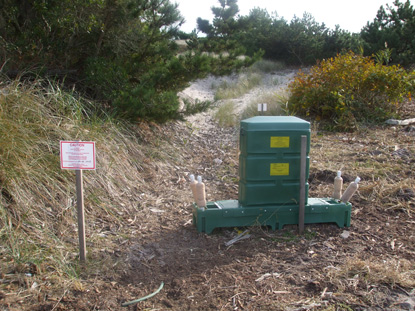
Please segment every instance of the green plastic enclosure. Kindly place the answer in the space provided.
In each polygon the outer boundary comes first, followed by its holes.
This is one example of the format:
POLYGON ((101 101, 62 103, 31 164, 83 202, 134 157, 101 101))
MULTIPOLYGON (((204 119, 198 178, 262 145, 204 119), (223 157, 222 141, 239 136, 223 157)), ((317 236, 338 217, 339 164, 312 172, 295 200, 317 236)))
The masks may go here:
POLYGON ((309 174, 310 128, 309 122, 290 116, 258 116, 241 121, 240 138, 239 179, 239 202, 243 207, 271 204, 295 205, 299 203, 301 135, 307 136, 306 181, 306 204, 309 186, 307 181, 309 174))
MULTIPOLYGON (((227 227, 266 226, 274 230, 281 229, 286 225, 293 225, 298 224, 298 206, 273 206, 251 207, 242 207, 237 200, 224 200, 226 201, 208 202, 207 207, 202 209, 195 204, 193 207, 193 222, 199 232, 203 232, 209 234, 216 228, 227 227)), ((342 202, 329 198, 310 198, 308 203, 305 207, 305 215, 304 220, 305 224, 322 223, 335 223, 339 227, 349 227, 351 215, 351 204, 342 202)))
POLYGON ((258 116, 241 121, 240 138, 239 177, 239 189, 238 200, 228 200, 212 202, 208 202, 206 208, 200 208, 194 203, 193 210, 193 222, 199 232, 211 233, 215 228, 226 227, 267 226, 274 230, 282 229, 284 225, 298 224, 299 214, 300 180, 301 136, 305 135, 307 139, 306 158, 306 172, 305 181, 306 189, 304 223, 334 223, 341 227, 350 227, 351 211, 351 204, 328 198, 308 198, 308 192, 309 186, 307 181, 309 176, 310 126, 309 122, 290 116, 258 116))

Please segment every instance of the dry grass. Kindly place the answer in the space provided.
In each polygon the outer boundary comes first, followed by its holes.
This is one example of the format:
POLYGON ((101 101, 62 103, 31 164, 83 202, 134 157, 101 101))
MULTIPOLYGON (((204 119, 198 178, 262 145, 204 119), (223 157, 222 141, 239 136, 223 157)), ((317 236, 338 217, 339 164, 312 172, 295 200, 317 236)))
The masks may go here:
POLYGON ((287 96, 283 91, 277 90, 279 91, 272 91, 264 93, 259 96, 250 102, 247 106, 243 111, 241 115, 241 119, 244 119, 259 115, 278 116, 287 114, 286 108, 287 96), (258 104, 267 104, 267 111, 263 112, 258 112, 258 104))
POLYGON ((363 259, 359 258, 348 258, 344 265, 336 267, 335 269, 328 267, 328 276, 333 283, 338 285, 341 291, 345 291, 348 289, 356 290, 358 288, 369 289, 380 284, 387 285, 392 287, 399 286, 406 288, 410 288, 415 286, 415 270, 412 263, 409 261, 404 259, 396 260, 398 259, 381 260, 374 258, 363 259))
MULTIPOLYGON (((311 170, 330 171, 335 172, 340 169, 347 177, 350 182, 357 176, 363 177, 359 189, 359 195, 367 202, 379 202, 385 210, 395 210, 403 211, 409 215, 414 214, 408 203, 415 197, 413 190, 414 181, 412 173, 413 157, 415 150, 413 143, 413 135, 406 133, 403 128, 383 129, 374 130, 362 129, 359 134, 319 132, 318 128, 314 125, 311 151, 311 157, 319 160, 312 163, 311 170)), ((311 191, 322 195, 330 195, 331 184, 326 182, 315 187, 311 191)))
POLYGON ((232 101, 226 101, 222 104, 221 104, 215 113, 214 118, 218 123, 221 127, 230 127, 235 126, 238 120, 238 115, 236 111, 235 103, 232 101))
POLYGON ((1 272, 5 277, 2 287, 8 290, 22 286, 20 295, 33 294, 39 289, 59 287, 68 288, 82 288, 79 278, 82 271, 115 269, 119 262, 108 263, 105 249, 119 246, 126 218, 133 222, 135 213, 141 208, 133 195, 147 194, 141 198, 141 205, 150 205, 158 199, 146 185, 145 179, 153 179, 156 171, 168 170, 177 160, 172 154, 170 144, 164 139, 160 129, 146 125, 135 127, 112 120, 91 103, 63 91, 56 85, 43 80, 32 83, 22 83, 18 81, 9 81, 0 87, 0 239, 1 272), (75 171, 59 169, 59 140, 74 140, 95 141, 97 150, 97 170, 84 172, 84 191, 89 252, 88 257, 94 264, 87 268, 79 266, 78 255, 75 180, 75 171), (165 164, 158 165, 160 158, 165 164))
POLYGON ((248 72, 239 76, 237 80, 233 82, 223 81, 217 88, 214 98, 216 100, 223 100, 236 98, 241 96, 247 93, 252 89, 260 84, 263 78, 262 74, 256 73, 252 73, 248 72))

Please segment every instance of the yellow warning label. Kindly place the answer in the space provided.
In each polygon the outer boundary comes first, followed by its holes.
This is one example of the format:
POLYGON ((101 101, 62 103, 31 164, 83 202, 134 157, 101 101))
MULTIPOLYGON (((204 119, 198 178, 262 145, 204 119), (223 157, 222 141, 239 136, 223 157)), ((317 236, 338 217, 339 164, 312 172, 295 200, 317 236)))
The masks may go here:
POLYGON ((273 176, 285 176, 289 175, 289 163, 271 163, 270 166, 270 175, 273 176))
POLYGON ((280 136, 282 137, 271 137, 270 143, 270 147, 273 148, 289 148, 290 142, 290 137, 284 137, 280 136))

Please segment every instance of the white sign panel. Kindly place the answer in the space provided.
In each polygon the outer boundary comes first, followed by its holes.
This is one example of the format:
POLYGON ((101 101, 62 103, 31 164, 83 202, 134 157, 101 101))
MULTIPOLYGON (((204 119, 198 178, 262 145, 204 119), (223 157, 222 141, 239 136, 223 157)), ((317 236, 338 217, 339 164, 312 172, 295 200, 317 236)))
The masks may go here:
POLYGON ((267 111, 267 103, 262 103, 264 104, 258 104, 258 111, 260 112, 267 111))
POLYGON ((71 141, 60 141, 60 157, 61 169, 87 170, 96 170, 95 147, 95 142, 71 141))

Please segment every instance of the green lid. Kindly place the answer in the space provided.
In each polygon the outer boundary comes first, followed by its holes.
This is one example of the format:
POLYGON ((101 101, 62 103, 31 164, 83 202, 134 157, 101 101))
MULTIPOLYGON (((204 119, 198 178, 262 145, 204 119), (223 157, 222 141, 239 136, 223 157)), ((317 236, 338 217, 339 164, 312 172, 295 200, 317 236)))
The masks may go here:
POLYGON ((247 119, 241 121, 241 128, 248 130, 310 130, 310 123, 304 120, 297 117, 291 116, 258 116, 247 119))

